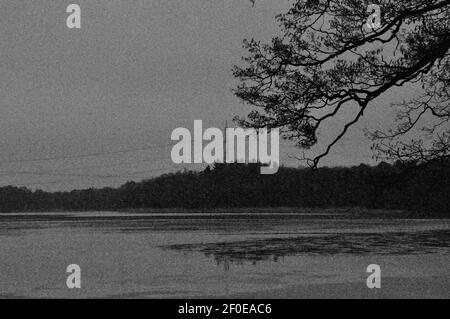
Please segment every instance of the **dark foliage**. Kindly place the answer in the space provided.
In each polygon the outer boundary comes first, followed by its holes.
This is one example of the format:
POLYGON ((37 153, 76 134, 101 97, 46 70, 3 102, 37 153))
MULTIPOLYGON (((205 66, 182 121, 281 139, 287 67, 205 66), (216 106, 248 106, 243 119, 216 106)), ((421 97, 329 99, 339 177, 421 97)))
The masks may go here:
POLYGON ((448 162, 433 163, 419 167, 411 164, 407 165, 399 162, 393 165, 384 162, 375 167, 363 165, 353 167, 323 168, 314 171, 307 168, 290 168, 282 167, 276 175, 260 175, 258 164, 243 165, 239 164, 224 165, 218 164, 201 172, 186 171, 162 176, 141 182, 129 182, 118 188, 92 189, 50 193, 9 186, 0 188, 0 211, 5 212, 32 211, 76 211, 99 210, 118 210, 148 208, 206 208, 229 207, 359 207, 383 209, 400 209, 419 212, 422 214, 439 212, 446 213, 450 212, 450 166, 448 162))

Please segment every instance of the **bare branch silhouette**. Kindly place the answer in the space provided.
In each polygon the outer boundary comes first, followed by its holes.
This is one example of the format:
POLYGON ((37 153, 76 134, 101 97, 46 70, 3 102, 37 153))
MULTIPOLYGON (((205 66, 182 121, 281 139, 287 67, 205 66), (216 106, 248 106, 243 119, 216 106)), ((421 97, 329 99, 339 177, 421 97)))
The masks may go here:
POLYGON ((449 134, 449 96, 450 0, 384 0, 372 1, 330 0, 298 0, 288 12, 277 17, 283 31, 283 37, 273 37, 271 44, 264 44, 253 39, 244 42, 249 54, 244 60, 247 66, 234 68, 234 76, 242 82, 235 91, 238 97, 250 105, 260 109, 251 112, 246 119, 236 119, 242 126, 281 128, 284 138, 296 141, 299 147, 308 148, 318 143, 318 130, 350 104, 359 107, 352 118, 347 121, 322 154, 318 154, 311 161, 314 168, 362 117, 369 106, 383 93, 407 83, 421 83, 425 93, 421 99, 404 102, 398 117, 398 128, 389 133, 374 132, 370 134, 374 141, 378 157, 417 160, 419 143, 415 140, 409 143, 395 141, 401 136, 412 130, 427 111, 440 121, 422 130, 433 140, 426 150, 426 144, 422 142, 420 160, 427 161, 448 156, 449 134), (367 8, 370 3, 379 4, 382 13, 381 28, 372 29, 367 26, 368 15, 367 8))

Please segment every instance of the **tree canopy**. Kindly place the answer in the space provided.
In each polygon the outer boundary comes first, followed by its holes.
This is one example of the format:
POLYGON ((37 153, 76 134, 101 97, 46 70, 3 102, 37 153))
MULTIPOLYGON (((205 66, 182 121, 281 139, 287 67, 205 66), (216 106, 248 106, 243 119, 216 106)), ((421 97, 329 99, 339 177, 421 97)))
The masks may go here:
POLYGON ((306 161, 315 169, 321 160, 363 116, 368 107, 384 93, 409 83, 417 83, 421 88, 421 94, 399 104, 391 104, 397 111, 396 126, 384 132, 378 131, 369 133, 374 142, 375 157, 422 163, 447 158, 450 154, 450 90, 448 85, 450 80, 450 0, 297 0, 287 12, 277 16, 283 35, 274 37, 270 43, 262 43, 253 39, 243 41, 249 54, 244 58, 245 66, 235 66, 234 75, 241 81, 235 92, 237 96, 255 108, 246 119, 237 119, 240 124, 249 127, 259 127, 280 128, 285 138, 295 140, 298 146, 308 148, 318 143, 318 131, 348 105, 357 105, 357 111, 345 123, 323 152, 306 161), (371 13, 367 11, 370 4, 376 4, 380 10, 380 25, 371 28, 367 23, 371 13), (412 139, 404 137, 417 128, 412 139), (426 117, 425 125, 420 121, 426 117))
POLYGON ((52 193, 9 186, 0 188, 0 212, 73 211, 101 211, 138 209, 189 208, 210 210, 212 208, 258 208, 279 207, 302 208, 340 208, 359 207, 371 209, 396 210, 404 210, 403 217, 412 216, 416 217, 425 216, 447 217, 450 210, 450 178, 450 164, 435 163, 419 168, 410 169, 411 165, 397 162, 393 165, 383 162, 374 167, 363 165, 351 167, 321 168, 315 171, 308 168, 295 168, 281 167, 276 175, 260 175, 260 164, 217 164, 201 172, 187 171, 164 175, 140 182, 129 182, 117 188, 91 189, 52 193))

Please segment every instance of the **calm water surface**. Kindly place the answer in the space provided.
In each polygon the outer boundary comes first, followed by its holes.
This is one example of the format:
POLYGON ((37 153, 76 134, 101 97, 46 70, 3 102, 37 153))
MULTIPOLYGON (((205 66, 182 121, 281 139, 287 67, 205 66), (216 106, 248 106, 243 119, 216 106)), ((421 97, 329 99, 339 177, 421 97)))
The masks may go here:
POLYGON ((450 264, 450 220, 430 220, 396 219, 388 220, 364 219, 352 220, 344 215, 332 217, 328 215, 220 214, 203 215, 187 214, 128 214, 112 213, 36 214, 0 214, 0 297, 110 297, 114 298, 215 297, 288 288, 294 286, 339 283, 365 283, 367 265, 374 263, 382 265, 383 278, 448 278, 448 268, 450 264), (70 264, 79 264, 82 270, 82 290, 69 290, 66 286, 66 267, 70 264))

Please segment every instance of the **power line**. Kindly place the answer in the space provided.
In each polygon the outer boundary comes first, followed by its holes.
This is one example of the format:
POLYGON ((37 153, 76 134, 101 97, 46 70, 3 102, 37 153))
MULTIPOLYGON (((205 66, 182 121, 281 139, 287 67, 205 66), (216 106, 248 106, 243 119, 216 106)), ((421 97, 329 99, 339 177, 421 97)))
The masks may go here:
POLYGON ((167 144, 153 145, 148 147, 131 149, 122 150, 107 152, 99 152, 91 153, 76 155, 63 156, 51 157, 36 158, 28 159, 20 159, 4 161, 1 161, 0 164, 22 163, 29 162, 51 161, 56 160, 60 160, 75 159, 82 158, 97 157, 109 155, 128 153, 133 152, 144 151, 153 149, 161 147, 168 147, 174 144, 169 143, 167 144))
MULTIPOLYGON (((55 176, 73 177, 77 178, 75 180, 85 179, 85 178, 89 179, 93 178, 98 179, 123 178, 125 178, 136 175, 139 175, 151 172, 162 171, 176 168, 172 166, 167 166, 167 167, 138 171, 123 174, 109 175, 103 175, 81 174, 73 174, 49 172, 42 171, 40 172, 33 172, 23 171, 11 172, 7 175, 15 174, 26 175, 55 176)), ((74 179, 69 180, 65 179, 63 180, 59 180, 48 182, 24 183, 20 183, 24 186, 46 185, 49 184, 65 183, 67 182, 74 181, 74 179)))
MULTIPOLYGON (((47 185, 56 184, 65 183, 83 180, 86 178, 84 177, 80 177, 82 178, 70 179, 71 180, 64 179, 54 180, 56 181, 44 182, 26 183, 22 183, 22 185, 20 186, 27 187, 40 185, 44 186, 47 185)), ((156 170, 151 170, 154 171, 161 171, 166 170, 171 168, 163 168, 156 170)), ((121 178, 126 178, 122 176, 121 176, 121 178)))
MULTIPOLYGON (((0 176, 17 175, 38 175, 61 176, 66 176, 85 177, 89 176, 90 177, 100 178, 112 176, 113 178, 120 175, 102 175, 92 174, 70 173, 73 171, 88 169, 97 168, 108 168, 118 166, 125 164, 131 164, 142 163, 159 160, 166 159, 166 157, 161 157, 159 158, 148 158, 143 160, 131 161, 124 161, 110 165, 106 165, 102 164, 96 165, 79 167, 71 168, 67 170, 59 171, 52 170, 28 171, 18 170, 20 171, 0 171, 0 176)), ((150 169, 143 171, 133 172, 129 175, 139 174, 137 173, 157 170, 161 170, 158 168, 154 169, 150 169)), ((172 168, 171 166, 167 168, 172 168)))
MULTIPOLYGON (((101 164, 88 166, 76 167, 71 168, 68 170, 80 170, 96 168, 107 168, 114 167, 126 164, 130 164, 143 163, 152 161, 156 161, 163 160, 167 159, 167 155, 163 157, 153 158, 149 158, 141 160, 123 161, 117 163, 105 165, 106 164, 101 164)), ((1 175, 1 170, 0 173, 1 175)))
POLYGON ((6 176, 11 175, 28 175, 51 176, 60 176, 75 177, 98 178, 122 178, 128 176, 138 175, 143 174, 149 172, 167 169, 174 168, 172 165, 171 167, 159 168, 155 169, 151 169, 120 174, 104 174, 106 175, 98 174, 77 174, 64 172, 52 171, 20 171, 0 172, 0 175, 6 176))

